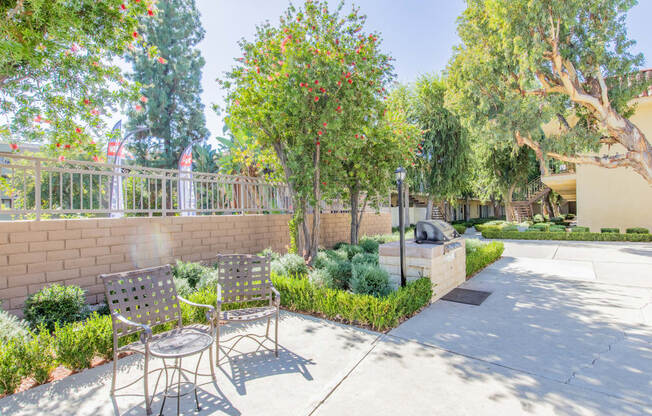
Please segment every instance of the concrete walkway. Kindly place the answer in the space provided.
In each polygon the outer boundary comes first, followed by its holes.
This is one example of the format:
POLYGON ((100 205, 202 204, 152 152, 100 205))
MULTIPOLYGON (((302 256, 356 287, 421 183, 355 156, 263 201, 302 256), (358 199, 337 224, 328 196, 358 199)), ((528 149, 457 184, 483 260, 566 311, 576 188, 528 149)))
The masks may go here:
MULTIPOLYGON (((200 398, 203 415, 522 415, 652 415, 652 244, 513 241, 506 243, 505 257, 483 271, 463 286, 493 292, 480 307, 439 301, 386 335, 297 314, 283 313, 280 329, 282 347, 279 360, 264 352, 235 357, 217 375, 217 385, 204 378, 200 398)), ((0 400, 1 415, 143 415, 144 411, 139 385, 113 401, 109 397, 110 366, 106 365, 0 400)), ((129 358, 121 360, 121 380, 132 378, 142 369, 139 361, 129 358)), ((195 414, 190 396, 182 399, 183 414, 195 414)), ((175 414, 176 402, 168 400, 164 414, 175 414)), ((161 399, 156 397, 153 406, 155 414, 160 409, 161 399)), ((201 367, 207 372, 207 359, 201 367)))

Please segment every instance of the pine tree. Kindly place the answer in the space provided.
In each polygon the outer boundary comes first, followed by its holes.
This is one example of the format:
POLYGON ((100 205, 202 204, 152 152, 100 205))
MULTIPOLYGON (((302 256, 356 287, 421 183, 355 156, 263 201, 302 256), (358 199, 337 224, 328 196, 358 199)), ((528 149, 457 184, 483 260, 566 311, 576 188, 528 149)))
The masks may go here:
POLYGON ((196 46, 204 37, 205 32, 201 23, 195 0, 169 0, 159 3, 155 19, 144 20, 141 29, 151 43, 156 44, 165 63, 153 62, 141 56, 127 59, 133 63, 133 80, 143 85, 143 94, 140 105, 130 112, 127 130, 144 125, 150 127, 150 132, 133 139, 130 146, 139 164, 164 168, 175 168, 182 151, 190 142, 207 137, 209 133, 205 126, 204 106, 201 101, 201 72, 205 62, 196 46))

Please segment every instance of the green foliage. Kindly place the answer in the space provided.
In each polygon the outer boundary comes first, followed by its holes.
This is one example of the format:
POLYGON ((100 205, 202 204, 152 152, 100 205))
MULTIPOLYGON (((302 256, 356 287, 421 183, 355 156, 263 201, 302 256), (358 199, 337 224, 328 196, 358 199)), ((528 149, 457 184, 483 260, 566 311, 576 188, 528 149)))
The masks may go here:
POLYGON ((518 226, 513 224, 507 224, 501 228, 503 232, 504 231, 518 231, 518 226))
POLYGON ((332 281, 330 275, 326 269, 322 268, 315 268, 309 272, 308 279, 313 285, 320 287, 330 287, 332 281))
POLYGON ((353 293, 371 295, 377 297, 386 297, 392 290, 389 279, 389 274, 383 269, 376 265, 360 263, 354 263, 352 267, 352 277, 350 282, 350 286, 353 293))
POLYGON ((477 240, 468 239, 466 242, 466 274, 467 278, 473 275, 495 261, 500 258, 504 250, 504 244, 501 242, 492 242, 484 244, 477 240))
POLYGON ((545 220, 543 216, 544 215, 539 214, 535 214, 533 217, 533 221, 535 224, 539 223, 543 223, 545 220))
POLYGON ((452 199, 469 189, 471 148, 469 144, 468 134, 461 125, 458 116, 445 107, 445 95, 447 86, 445 80, 435 75, 424 75, 419 77, 413 87, 405 87, 409 105, 407 109, 409 120, 416 125, 423 132, 422 139, 414 150, 417 156, 413 167, 408 167, 408 176, 411 186, 420 189, 435 200, 452 199))
POLYGON ((281 166, 295 206, 296 230, 301 234, 307 256, 315 256, 319 243, 309 227, 303 227, 308 206, 339 195, 346 198, 366 190, 369 196, 384 195, 389 188, 397 160, 404 160, 417 139, 416 129, 407 123, 405 114, 398 108, 393 97, 387 97, 386 89, 393 79, 390 57, 381 52, 378 33, 364 33, 365 17, 356 10, 343 14, 341 6, 331 11, 325 1, 305 2, 302 7, 289 6, 276 27, 266 23, 257 27, 253 40, 242 40, 239 45, 244 55, 236 59, 236 64, 221 83, 226 90, 226 121, 236 135, 243 131, 263 149, 273 149, 281 166))
MULTIPOLYGON (((631 49, 635 42, 629 39, 626 28, 626 12, 637 2, 630 0, 603 0, 592 2, 581 0, 552 1, 534 0, 471 0, 458 21, 458 32, 461 41, 455 50, 447 71, 452 85, 446 98, 453 109, 463 117, 463 125, 487 143, 505 143, 512 147, 515 141, 538 151, 540 160, 547 157, 574 157, 585 152, 599 150, 605 129, 615 130, 633 113, 629 101, 649 86, 649 81, 637 82, 631 75, 644 61, 642 54, 632 54, 631 49), (549 136, 544 136, 541 126, 552 121, 556 128, 550 129, 549 136)), ((636 153, 632 135, 640 138, 631 130, 612 133, 610 137, 636 153)), ((641 164, 637 157, 629 156, 627 163, 641 164)), ((603 162, 608 166, 608 157, 603 162)))
POLYGON ((12 339, 24 340, 29 337, 29 325, 26 321, 22 320, 11 314, 3 310, 0 310, 0 344, 3 344, 12 339))
POLYGON ((569 213, 565 215, 565 219, 567 220, 571 220, 575 219, 576 215, 572 213, 569 213))
POLYGON ((84 336, 93 346, 93 354, 108 360, 113 357, 113 340, 112 321, 110 316, 100 315, 94 312, 84 323, 83 328, 84 336))
POLYGON ((272 261, 271 266, 272 272, 281 275, 285 275, 293 277, 304 277, 308 272, 308 268, 304 259, 300 256, 296 254, 289 254, 289 253, 282 256, 277 260, 272 261))
POLYGON ((84 331, 84 321, 61 326, 57 323, 55 326, 54 336, 55 338, 54 345, 57 361, 63 365, 75 371, 91 367, 90 366, 95 353, 95 348, 94 341, 90 336, 90 331, 84 331))
POLYGON ((367 237, 360 239, 359 245, 365 252, 370 253, 378 253, 379 243, 377 240, 367 237))
POLYGON ((64 286, 57 284, 45 287, 38 292, 28 297, 25 303, 23 311, 25 318, 34 329, 42 324, 49 330, 52 331, 57 323, 60 325, 81 320, 86 316, 86 309, 84 291, 78 286, 74 285, 64 286))
POLYGON ((172 268, 172 272, 174 277, 179 279, 186 280, 191 288, 195 288, 197 284, 208 268, 198 263, 192 262, 184 262, 177 260, 176 264, 172 268))
POLYGON ((334 259, 326 264, 325 269, 329 277, 328 286, 335 289, 346 290, 350 289, 350 282, 352 275, 352 263, 348 259, 344 260, 338 260, 334 259))
POLYGON ((453 224, 454 229, 461 235, 465 233, 467 228, 467 226, 462 224, 453 224))
POLYGON ((130 55, 127 60, 133 65, 132 79, 145 87, 141 96, 146 97, 146 104, 141 103, 142 111, 134 108, 129 112, 128 131, 143 125, 150 127, 150 131, 132 139, 131 146, 137 159, 137 164, 171 169, 176 168, 179 157, 187 145, 194 141, 205 139, 210 134, 205 126, 204 106, 201 100, 202 87, 201 82, 202 68, 205 62, 197 45, 203 40, 205 32, 202 26, 199 13, 194 0, 167 0, 157 2, 158 11, 155 18, 141 19, 140 30, 145 37, 156 41, 157 46, 167 60, 165 66, 142 55, 130 55))
POLYGON ((56 366, 53 348, 54 339, 45 326, 40 326, 35 334, 34 332, 30 339, 22 344, 20 349, 18 358, 22 365, 21 375, 34 378, 38 384, 42 384, 48 381, 50 373, 56 366))
POLYGON ((573 232, 585 233, 589 233, 590 231, 589 227, 585 227, 575 226, 576 227, 571 227, 570 231, 573 232))
POLYGON ((356 245, 347 244, 343 244, 339 246, 339 248, 335 250, 340 253, 345 253, 347 259, 350 260, 357 254, 360 254, 365 252, 365 251, 362 246, 356 245))
MULTIPOLYGON (((548 231, 549 231, 551 224, 549 223, 541 222, 537 222, 535 219, 535 223, 527 229, 529 230, 548 231)), ((508 230, 504 230, 503 228, 503 231, 510 231, 508 230)))
POLYGON ((564 233, 558 232, 552 233, 540 232, 527 232, 529 233, 520 232, 484 231, 482 234, 484 238, 491 239, 513 239, 536 240, 557 240, 580 241, 620 241, 643 242, 652 242, 652 234, 626 234, 604 233, 577 232, 571 233, 564 233))
MULTIPOLYGON (((563 225, 551 225, 549 231, 552 232, 566 232, 566 227, 563 225)), ((503 231, 507 231, 509 230, 505 230, 503 231)), ((509 231, 511 231, 510 229, 509 231)))
POLYGON ((190 285, 189 281, 185 279, 177 277, 173 277, 173 281, 178 294, 183 297, 185 297, 191 293, 193 292, 193 289, 190 285))
POLYGON ((276 252, 275 252, 270 248, 266 248, 261 252, 256 255, 263 257, 268 257, 272 260, 278 260, 281 256, 282 255, 276 252))
POLYGON ((601 228, 600 231, 602 233, 616 233, 616 234, 620 233, 620 232, 619 228, 601 228))
POLYGON ((289 232, 290 236, 290 243, 288 251, 289 254, 297 254, 298 252, 297 237, 298 239, 298 226, 303 219, 295 212, 292 217, 288 223, 289 232))
POLYGON ((207 288, 215 288, 219 282, 219 274, 218 270, 209 268, 202 276, 195 289, 201 290, 207 288))
POLYGON ((307 279, 294 279, 282 276, 272 276, 272 280, 275 286, 281 293, 282 306, 290 310, 311 313, 317 313, 329 319, 333 319, 345 322, 368 326, 377 331, 384 331, 398 325, 402 320, 411 316, 429 303, 432 296, 432 285, 429 279, 423 278, 407 284, 407 286, 382 298, 366 295, 360 295, 313 284, 307 279))
POLYGON ((648 229, 641 227, 635 227, 633 228, 628 228, 626 229, 626 233, 631 234, 648 234, 650 233, 648 229))
POLYGON ((561 216, 557 217, 552 217, 550 221, 555 224, 560 225, 564 224, 565 218, 561 216))
POLYGON ((23 371, 23 364, 20 360, 22 344, 20 340, 12 339, 5 343, 0 344, 0 395, 11 394, 15 391, 20 384, 23 371))
POLYGON ((374 253, 357 253, 351 260, 352 264, 365 264, 378 265, 379 259, 379 255, 374 253))
POLYGON ((115 106, 137 101, 138 86, 124 80, 118 61, 125 54, 141 55, 156 61, 157 50, 146 45, 150 40, 138 33, 138 20, 148 17, 147 2, 129 2, 129 8, 121 9, 122 0, 60 2, 60 1, 7 1, 0 3, 0 14, 3 18, 0 40, 0 106, 3 117, 0 126, 0 134, 10 139, 20 138, 26 142, 36 142, 47 140, 51 151, 96 154, 101 150, 94 136, 106 132, 105 120, 111 118, 115 106), (66 144, 70 145, 70 150, 64 150, 66 144))

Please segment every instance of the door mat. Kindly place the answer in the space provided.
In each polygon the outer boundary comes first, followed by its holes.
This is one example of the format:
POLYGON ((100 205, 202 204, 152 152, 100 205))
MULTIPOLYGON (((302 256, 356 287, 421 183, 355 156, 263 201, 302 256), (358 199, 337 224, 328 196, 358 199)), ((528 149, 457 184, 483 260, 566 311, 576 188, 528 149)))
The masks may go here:
POLYGON ((476 290, 472 290, 459 288, 456 288, 451 291, 441 298, 443 300, 460 303, 478 306, 483 303, 486 298, 492 293, 490 292, 480 291, 476 290))

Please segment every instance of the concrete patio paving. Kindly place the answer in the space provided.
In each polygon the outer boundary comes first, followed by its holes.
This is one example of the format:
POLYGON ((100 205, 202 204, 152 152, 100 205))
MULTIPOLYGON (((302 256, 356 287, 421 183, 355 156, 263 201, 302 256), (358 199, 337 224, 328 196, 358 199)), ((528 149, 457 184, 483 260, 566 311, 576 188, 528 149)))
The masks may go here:
MULTIPOLYGON (((297 314, 283 313, 280 329, 281 350, 279 359, 265 352, 236 357, 217 374, 217 385, 204 378, 199 400, 204 409, 198 414, 259 415, 505 415, 652 415, 652 244, 515 241, 507 241, 505 256, 466 283, 463 287, 493 292, 480 307, 439 301, 386 335, 297 314)), ((109 398, 110 366, 106 365, 0 400, 1 415, 86 415, 145 414, 140 385, 130 389, 131 396, 118 396, 115 403, 109 398)), ((140 361, 129 358, 121 360, 121 376, 132 377, 141 370, 140 361)), ((195 414, 193 401, 190 395, 182 400, 183 414, 195 414)), ((175 400, 168 400, 164 414, 175 414, 175 400)), ((152 408, 157 414, 162 400, 156 397, 152 408)), ((207 372, 207 359, 201 371, 207 372)))

